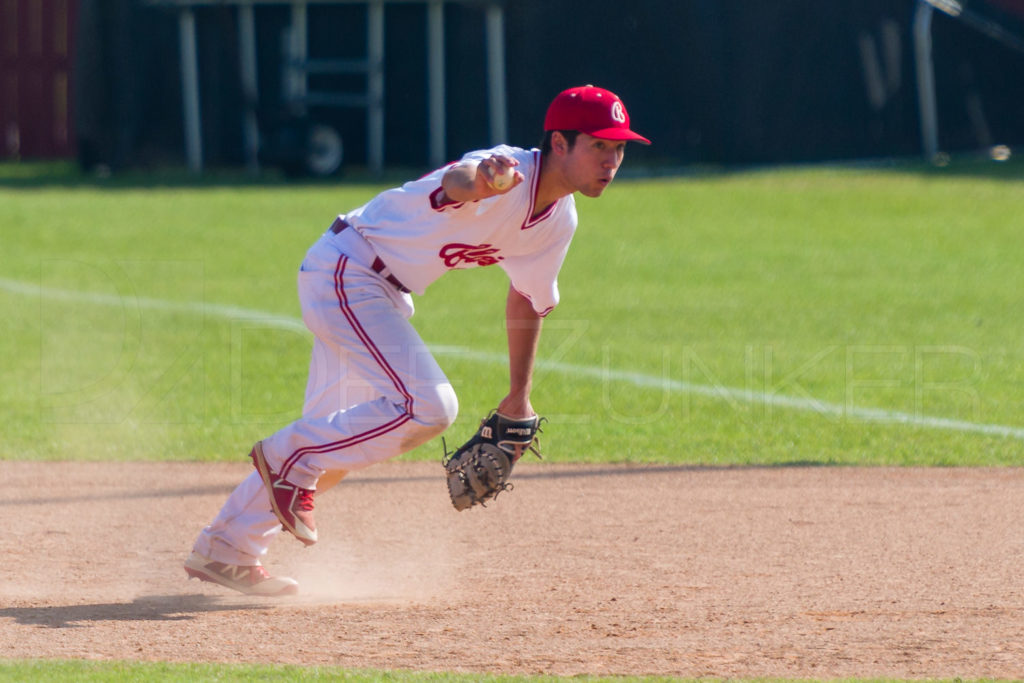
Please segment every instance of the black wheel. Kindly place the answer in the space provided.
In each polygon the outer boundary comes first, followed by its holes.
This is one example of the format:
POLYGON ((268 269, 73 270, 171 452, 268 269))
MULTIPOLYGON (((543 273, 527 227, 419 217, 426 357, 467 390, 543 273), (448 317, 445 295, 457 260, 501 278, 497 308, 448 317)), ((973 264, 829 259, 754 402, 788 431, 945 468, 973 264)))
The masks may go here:
POLYGON ((333 127, 323 124, 312 124, 309 129, 307 140, 306 164, 308 171, 311 175, 322 177, 331 176, 338 172, 343 162, 343 142, 340 134, 333 127))

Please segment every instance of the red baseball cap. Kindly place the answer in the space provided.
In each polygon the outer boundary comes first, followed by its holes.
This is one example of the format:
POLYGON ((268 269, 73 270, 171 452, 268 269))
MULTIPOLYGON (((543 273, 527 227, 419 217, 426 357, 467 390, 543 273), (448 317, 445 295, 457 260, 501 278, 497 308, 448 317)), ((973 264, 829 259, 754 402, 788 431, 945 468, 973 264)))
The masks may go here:
POLYGON ((635 141, 650 145, 651 141, 629 129, 630 119, 625 107, 620 98, 610 91, 591 85, 586 85, 565 90, 555 97, 549 106, 544 123, 544 131, 561 130, 576 130, 602 139, 635 141))

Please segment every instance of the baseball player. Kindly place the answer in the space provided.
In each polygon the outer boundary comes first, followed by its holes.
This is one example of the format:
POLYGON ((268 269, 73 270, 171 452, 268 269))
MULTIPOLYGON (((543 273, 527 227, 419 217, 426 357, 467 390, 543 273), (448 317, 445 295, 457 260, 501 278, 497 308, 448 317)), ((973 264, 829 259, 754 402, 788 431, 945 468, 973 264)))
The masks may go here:
POLYGON ((565 90, 554 98, 546 112, 542 149, 523 149, 505 145, 468 153, 459 160, 400 187, 383 192, 364 205, 337 217, 305 256, 297 278, 303 320, 315 336, 302 417, 254 445, 250 454, 255 470, 234 490, 213 522, 201 531, 185 564, 187 575, 253 595, 283 595, 297 592, 295 579, 270 576, 260 563, 273 537, 284 528, 306 546, 318 542, 314 498, 347 474, 404 453, 443 433, 457 417, 457 398, 450 383, 409 320, 414 311, 412 293, 420 295, 447 270, 497 265, 511 280, 506 304, 510 389, 497 406, 497 414, 513 421, 537 421, 529 396, 542 319, 559 303, 557 278, 578 221, 573 193, 598 198, 612 181, 622 161, 627 141, 651 142, 630 129, 630 119, 620 98, 608 90, 589 85, 565 90))

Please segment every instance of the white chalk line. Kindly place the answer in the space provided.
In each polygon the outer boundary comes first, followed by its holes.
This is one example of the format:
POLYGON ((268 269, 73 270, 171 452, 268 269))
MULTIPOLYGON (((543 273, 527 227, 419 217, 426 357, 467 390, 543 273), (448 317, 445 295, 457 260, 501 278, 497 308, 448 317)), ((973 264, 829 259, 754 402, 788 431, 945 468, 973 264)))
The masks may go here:
MULTIPOLYGON (((845 417, 873 423, 898 424, 933 429, 1005 437, 1024 440, 1024 428, 975 422, 873 408, 864 408, 793 396, 715 385, 688 382, 641 373, 553 361, 539 360, 536 369, 604 381, 614 381, 641 387, 735 402, 775 407, 839 418, 845 417)), ((204 302, 182 302, 144 297, 74 291, 37 285, 0 277, 0 290, 20 295, 63 301, 189 314, 257 324, 271 328, 310 334, 301 319, 238 306, 204 302)), ((506 364, 507 356, 501 353, 483 352, 454 346, 430 345, 432 353, 488 364, 506 364)))

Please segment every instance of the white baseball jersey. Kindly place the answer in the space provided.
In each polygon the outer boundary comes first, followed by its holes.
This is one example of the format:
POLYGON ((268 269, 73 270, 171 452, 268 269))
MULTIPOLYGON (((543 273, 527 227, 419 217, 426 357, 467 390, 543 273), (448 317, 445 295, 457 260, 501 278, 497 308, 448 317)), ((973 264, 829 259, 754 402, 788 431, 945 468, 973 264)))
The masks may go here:
POLYGON ((450 164, 419 179, 382 193, 363 206, 343 216, 370 244, 395 277, 413 292, 420 294, 448 269, 498 265, 507 273, 514 288, 529 300, 537 314, 545 315, 557 305, 559 298, 557 278, 577 224, 577 215, 573 195, 561 198, 536 217, 536 198, 540 177, 541 151, 501 145, 490 149, 470 152, 462 158, 483 160, 495 153, 515 158, 525 180, 508 193, 475 202, 455 203, 446 200, 440 183, 450 164))

